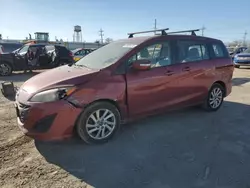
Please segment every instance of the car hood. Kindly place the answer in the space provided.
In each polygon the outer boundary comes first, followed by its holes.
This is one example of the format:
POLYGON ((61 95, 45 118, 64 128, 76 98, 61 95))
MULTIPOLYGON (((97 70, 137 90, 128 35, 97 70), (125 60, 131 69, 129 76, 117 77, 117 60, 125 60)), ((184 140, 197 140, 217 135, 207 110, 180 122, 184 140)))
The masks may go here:
POLYGON ((35 76, 26 81, 20 88, 19 91, 22 91, 26 93, 26 95, 31 95, 38 92, 42 90, 48 89, 56 87, 71 85, 77 85, 82 84, 88 81, 92 76, 96 75, 99 71, 100 70, 94 69, 90 69, 86 67, 72 66, 64 65, 66 66, 63 66, 46 71, 35 76))
POLYGON ((237 57, 250 57, 250 53, 241 53, 236 56, 237 57))

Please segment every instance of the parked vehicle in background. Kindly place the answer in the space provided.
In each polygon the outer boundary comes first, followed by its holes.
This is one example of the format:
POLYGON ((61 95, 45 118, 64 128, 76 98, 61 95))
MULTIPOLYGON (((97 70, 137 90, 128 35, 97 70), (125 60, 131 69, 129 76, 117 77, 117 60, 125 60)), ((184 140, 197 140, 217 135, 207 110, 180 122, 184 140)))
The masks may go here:
POLYGON ((88 143, 102 143, 108 141, 117 131, 122 123, 138 118, 162 112, 166 110, 171 110, 189 106, 200 105, 207 111, 216 111, 221 107, 224 98, 230 94, 232 87, 233 63, 224 44, 219 40, 194 35, 196 30, 191 30, 192 35, 173 35, 173 33, 181 33, 185 31, 165 33, 167 29, 163 29, 161 36, 137 37, 132 37, 136 34, 147 32, 131 33, 129 39, 118 40, 96 50, 72 65, 65 65, 34 76, 22 85, 17 94, 15 103, 19 126, 24 133, 36 139, 45 140, 56 140, 72 136, 75 129, 81 139, 88 143))
POLYGON ((33 44, 29 45, 25 45, 21 47, 21 48, 10 53, 2 54, 0 56, 0 75, 2 76, 6 76, 11 75, 12 71, 23 71, 21 70, 27 71, 25 70, 46 69, 53 68, 64 64, 68 64, 73 63, 73 58, 72 54, 66 47, 58 45, 44 44, 33 44))
POLYGON ((235 47, 227 47, 227 49, 230 55, 234 53, 235 49, 235 47))
POLYGON ((0 46, 0 54, 3 54, 4 52, 3 46, 1 44, 0 46))
POLYGON ((235 55, 241 53, 247 49, 247 47, 237 47, 232 50, 231 48, 229 53, 231 57, 233 59, 235 55))
POLYGON ((23 46, 23 44, 19 43, 12 43, 4 42, 0 42, 0 45, 2 45, 4 49, 5 54, 6 53, 10 53, 19 48, 23 46))
POLYGON ((233 61, 234 65, 236 68, 240 68, 240 66, 250 66, 250 50, 249 48, 244 51, 240 53, 235 55, 233 61))
POLYGON ((92 52, 94 49, 79 48, 78 48, 74 50, 72 50, 72 52, 74 57, 74 61, 76 62, 86 55, 92 52))

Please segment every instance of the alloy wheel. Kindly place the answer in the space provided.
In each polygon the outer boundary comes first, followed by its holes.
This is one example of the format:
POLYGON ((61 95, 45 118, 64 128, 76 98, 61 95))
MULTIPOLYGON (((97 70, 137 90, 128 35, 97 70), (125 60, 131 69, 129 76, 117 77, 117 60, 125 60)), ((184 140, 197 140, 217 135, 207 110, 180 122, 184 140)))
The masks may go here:
POLYGON ((116 125, 116 118, 114 114, 114 113, 107 109, 99 109, 95 111, 88 117, 88 118, 86 122, 86 130, 89 136, 94 139, 99 140, 107 138, 114 130, 116 125))
POLYGON ((211 108, 215 109, 219 107, 221 105, 223 98, 223 91, 220 89, 222 88, 216 87, 214 88, 213 89, 210 94, 209 100, 209 104, 211 108))
POLYGON ((0 75, 3 76, 8 75, 10 73, 11 69, 11 67, 7 64, 3 63, 1 64, 0 65, 0 75))

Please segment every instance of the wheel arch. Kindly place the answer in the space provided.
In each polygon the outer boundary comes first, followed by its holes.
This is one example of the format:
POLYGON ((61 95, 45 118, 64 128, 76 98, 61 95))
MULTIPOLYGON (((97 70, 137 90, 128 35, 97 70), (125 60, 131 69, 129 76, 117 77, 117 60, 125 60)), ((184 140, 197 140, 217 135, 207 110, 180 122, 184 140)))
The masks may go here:
POLYGON ((86 108, 96 103, 101 102, 107 102, 115 106, 117 109, 120 115, 121 120, 122 120, 122 116, 121 109, 119 106, 118 102, 114 100, 105 98, 101 99, 98 99, 87 104, 82 107, 83 110, 82 111, 78 116, 76 120, 75 121, 73 128, 73 135, 76 135, 77 133, 77 123, 79 122, 80 118, 80 117, 86 108))
POLYGON ((3 61, 0 61, 0 64, 4 63, 10 66, 11 70, 10 75, 14 69, 14 67, 12 63, 5 60, 1 60, 3 61))
POLYGON ((90 103, 85 105, 84 108, 86 108, 91 105, 98 102, 108 102, 115 106, 118 110, 120 113, 121 115, 121 110, 117 101, 111 99, 107 99, 105 98, 103 99, 98 99, 94 101, 93 101, 90 103))
POLYGON ((226 90, 226 85, 223 81, 219 80, 215 82, 211 85, 213 86, 214 84, 218 84, 222 86, 224 91, 223 95, 225 98, 226 94, 227 91, 226 90))
POLYGON ((98 102, 107 102, 115 106, 118 110, 120 114, 121 119, 123 119, 122 115, 121 110, 118 103, 117 102, 117 101, 110 99, 104 98, 102 99, 98 99, 87 104, 83 106, 83 110, 79 115, 76 120, 74 126, 74 132, 76 131, 75 128, 76 130, 76 125, 79 120, 79 119, 81 115, 84 111, 84 109, 85 109, 90 106, 98 102))
POLYGON ((0 60, 0 65, 1 63, 5 63, 9 65, 12 69, 12 71, 14 67, 12 63, 5 60, 1 61, 0 60))

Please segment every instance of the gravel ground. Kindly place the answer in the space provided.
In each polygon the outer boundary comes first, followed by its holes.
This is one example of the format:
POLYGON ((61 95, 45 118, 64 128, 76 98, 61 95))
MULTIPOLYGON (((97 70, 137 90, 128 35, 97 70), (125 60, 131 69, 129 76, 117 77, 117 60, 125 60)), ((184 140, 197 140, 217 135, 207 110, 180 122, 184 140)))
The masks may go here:
MULTIPOLYGON (((173 112, 139 121, 123 127, 119 135, 112 141, 103 145, 89 146, 76 139, 61 142, 47 143, 37 142, 23 135, 17 127, 13 102, 5 98, 0 94, 0 176, 0 187, 6 188, 29 187, 41 187, 46 188, 69 187, 132 188, 197 188, 250 188, 250 124, 248 120, 250 100, 250 69, 237 69, 234 74, 233 83, 233 92, 226 100, 222 108, 217 113, 208 113, 196 108, 189 109, 173 112)), ((19 85, 32 75, 17 74, 7 78, 0 77, 0 81, 9 80, 15 81, 15 85, 19 85)))

